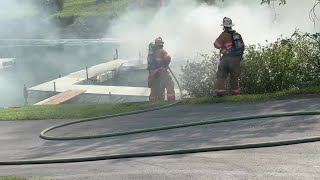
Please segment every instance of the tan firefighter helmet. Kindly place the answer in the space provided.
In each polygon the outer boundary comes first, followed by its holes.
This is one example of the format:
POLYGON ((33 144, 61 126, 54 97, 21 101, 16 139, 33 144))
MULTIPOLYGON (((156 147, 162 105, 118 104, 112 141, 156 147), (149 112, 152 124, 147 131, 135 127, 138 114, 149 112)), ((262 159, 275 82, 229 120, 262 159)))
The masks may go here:
POLYGON ((159 37, 155 39, 155 45, 158 46, 162 46, 164 43, 161 37, 159 37))
POLYGON ((234 25, 231 19, 232 18, 226 17, 223 18, 223 24, 222 22, 221 26, 228 27, 233 27, 234 25))

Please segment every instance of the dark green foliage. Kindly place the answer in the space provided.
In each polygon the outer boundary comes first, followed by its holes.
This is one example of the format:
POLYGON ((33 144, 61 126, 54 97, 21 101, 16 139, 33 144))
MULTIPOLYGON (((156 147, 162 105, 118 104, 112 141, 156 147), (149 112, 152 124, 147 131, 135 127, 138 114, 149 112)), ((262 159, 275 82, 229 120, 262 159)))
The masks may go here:
MULTIPOLYGON (((243 93, 247 94, 270 93, 295 88, 304 88, 310 86, 318 85, 320 82, 320 34, 312 34, 295 32, 290 38, 286 38, 280 37, 274 42, 264 46, 260 45, 251 45, 247 47, 241 66, 242 70, 240 81, 240 85, 243 93)), ((202 63, 190 62, 182 68, 183 75, 181 76, 184 89, 188 91, 191 96, 196 97, 200 97, 212 95, 215 81, 216 65, 218 62, 217 58, 213 60, 214 54, 212 57, 205 55, 202 63)))
POLYGON ((317 35, 303 34, 296 32, 289 38, 280 38, 275 42, 265 46, 258 45, 254 46, 249 46, 245 55, 244 61, 242 63, 242 72, 240 81, 242 90, 245 93, 266 93, 279 91, 296 87, 303 87, 319 84, 320 66, 319 67, 320 59, 320 42, 319 44, 320 37, 317 35))

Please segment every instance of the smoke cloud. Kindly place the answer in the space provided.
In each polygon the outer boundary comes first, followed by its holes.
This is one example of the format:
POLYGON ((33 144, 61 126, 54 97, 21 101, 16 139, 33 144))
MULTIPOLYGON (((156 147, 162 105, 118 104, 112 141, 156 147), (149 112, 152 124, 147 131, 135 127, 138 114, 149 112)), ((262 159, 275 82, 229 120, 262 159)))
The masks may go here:
POLYGON ((198 52, 210 53, 214 48, 212 44, 222 31, 221 23, 224 16, 231 17, 236 25, 234 29, 242 34, 246 44, 254 44, 258 43, 265 44, 266 40, 273 41, 281 35, 286 36, 291 36, 296 29, 307 32, 314 32, 320 28, 319 23, 315 25, 309 18, 309 12, 313 5, 313 0, 304 1, 298 0, 293 0, 287 1, 287 4, 279 6, 278 1, 269 5, 261 5, 259 0, 226 0, 214 6, 196 3, 195 0, 172 0, 167 6, 157 11, 149 11, 147 12, 142 9, 136 9, 129 12, 114 23, 112 27, 106 36, 119 38, 125 42, 121 48, 120 54, 124 54, 128 57, 137 56, 137 51, 142 51, 145 55, 149 44, 157 37, 161 36, 165 42, 165 49, 172 55, 174 60, 178 61, 183 59, 195 57, 198 52))
MULTIPOLYGON (((60 30, 55 21, 50 20, 47 10, 41 10, 34 4, 35 0, 0 0, 1 10, 0 15, 0 58, 15 58, 17 68, 8 70, 3 70, 0 64, 0 107, 20 105, 24 103, 23 88, 24 83, 29 88, 48 81, 78 70, 85 69, 86 66, 90 67, 99 63, 105 62, 112 57, 112 45, 98 43, 96 44, 81 43, 81 39, 76 45, 55 44, 51 39, 59 39, 59 35, 60 30), (47 44, 41 45, 34 39, 48 39, 47 44), (12 39, 20 39, 19 43, 13 43, 12 39), (10 39, 8 44, 5 39, 10 39), (28 39, 25 41, 20 41, 22 39, 28 39)), ((32 98, 32 94, 28 97, 32 98)))
MULTIPOLYGON (((139 51, 146 57, 148 45, 157 37, 161 36, 165 42, 165 49, 173 56, 173 62, 183 62, 187 60, 197 58, 198 52, 209 53, 214 50, 212 43, 222 31, 221 23, 224 16, 231 17, 236 25, 234 29, 241 33, 246 44, 266 43, 266 40, 273 41, 281 35, 290 36, 296 29, 313 33, 320 29, 319 22, 315 24, 309 20, 309 12, 313 5, 314 0, 289 0, 286 5, 278 6, 278 3, 267 5, 260 5, 260 0, 226 0, 213 6, 198 3, 194 0, 171 0, 168 5, 160 9, 142 9, 132 8, 124 15, 115 20, 107 30, 105 37, 118 39, 122 41, 119 47, 119 57, 125 59, 137 59, 139 51)), ((112 45, 102 47, 98 43, 97 47, 92 46, 66 47, 42 47, 0 48, 0 58, 16 58, 18 71, 10 74, 0 74, 0 106, 8 106, 23 103, 23 83, 30 87, 58 77, 67 73, 100 63, 112 57, 112 45)), ((1 0, 0 25, 0 39, 7 38, 37 38, 52 39, 59 38, 59 28, 42 16, 37 15, 38 11, 30 1, 18 0, 1 0), (21 14, 27 15, 27 18, 21 18, 21 14)), ((180 67, 176 65, 176 73, 180 67)))

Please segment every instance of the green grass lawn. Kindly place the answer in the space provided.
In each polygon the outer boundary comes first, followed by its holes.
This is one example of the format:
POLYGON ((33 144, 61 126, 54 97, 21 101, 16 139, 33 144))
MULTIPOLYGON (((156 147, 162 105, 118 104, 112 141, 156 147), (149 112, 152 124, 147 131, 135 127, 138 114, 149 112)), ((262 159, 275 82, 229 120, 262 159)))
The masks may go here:
POLYGON ((52 178, 35 178, 31 177, 27 178, 21 177, 15 177, 8 176, 4 177, 0 177, 0 180, 52 180, 52 178))
MULTIPOLYGON (((50 15, 50 17, 58 16, 59 17, 77 17, 100 16, 117 16, 121 15, 126 12, 127 12, 128 8, 135 7, 140 7, 140 4, 146 4, 146 2, 150 0, 100 0, 102 1, 96 0, 64 0, 64 5, 62 11, 55 13, 57 14, 50 15)), ((30 3, 15 3, 15 8, 19 10, 15 13, 7 14, 0 14, 3 15, 2 19, 10 19, 27 17, 36 15, 39 11, 39 7, 29 2, 30 3)), ((156 12, 158 8, 156 7, 142 6, 148 15, 152 15, 156 12)))
POLYGON ((26 178, 14 177, 0 177, 0 180, 28 180, 26 178))
POLYGON ((31 106, 24 106, 17 108, 12 109, 8 109, 0 108, 0 120, 31 120, 54 119, 68 119, 85 118, 99 116, 115 114, 122 113, 139 110, 165 105, 167 102, 158 103, 144 102, 139 103, 135 103, 113 104, 115 105, 110 104, 90 105, 53 105, 31 106))
POLYGON ((57 15, 61 17, 72 16, 108 16, 120 14, 124 12, 129 5, 131 3, 135 1, 133 0, 121 0, 113 1, 97 2, 97 0, 65 0, 64 7, 62 11, 57 14, 57 15))
POLYGON ((302 89, 295 88, 290 90, 283 91, 274 93, 262 94, 251 94, 234 96, 216 97, 209 97, 199 98, 187 99, 182 102, 185 104, 191 104, 212 103, 233 102, 243 102, 258 101, 269 100, 275 98, 290 96, 294 95, 311 94, 319 94, 320 92, 320 86, 313 86, 315 87, 310 87, 302 89))
MULTIPOLYGON (((85 118, 109 115, 134 111, 155 107, 160 106, 167 104, 166 102, 153 103, 149 102, 138 102, 136 103, 113 104, 87 105, 54 105, 32 106, 23 106, 18 108, 12 109, 8 109, 0 108, 0 120, 34 120, 57 119, 70 119, 85 118)), ((186 99, 180 102, 180 104, 192 104, 211 103, 234 102, 243 102, 262 101, 280 97, 285 97, 300 94, 320 94, 320 87, 310 87, 303 89, 293 89, 285 91, 274 93, 267 94, 247 95, 230 96, 220 97, 208 97, 200 98, 186 99)))

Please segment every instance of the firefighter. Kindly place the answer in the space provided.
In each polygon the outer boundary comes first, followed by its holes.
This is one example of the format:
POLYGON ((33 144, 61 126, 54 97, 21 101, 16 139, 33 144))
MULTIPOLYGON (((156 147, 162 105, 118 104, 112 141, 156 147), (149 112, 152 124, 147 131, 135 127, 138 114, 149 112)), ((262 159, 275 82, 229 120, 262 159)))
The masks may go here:
POLYGON ((175 98, 174 83, 168 71, 168 68, 171 61, 171 57, 163 48, 163 46, 164 42, 163 42, 161 37, 157 37, 159 38, 156 38, 154 44, 152 43, 149 44, 148 63, 148 69, 149 73, 148 80, 148 87, 152 89, 151 90, 149 98, 150 101, 164 100, 165 98, 165 88, 167 91, 167 100, 170 101, 175 101, 175 98))
POLYGON ((214 46, 215 48, 220 49, 220 54, 222 54, 218 68, 217 75, 216 92, 219 97, 225 95, 226 80, 229 74, 230 76, 231 91, 232 95, 236 95, 240 94, 239 80, 240 76, 240 62, 242 58, 245 47, 243 40, 240 34, 232 29, 234 25, 231 19, 227 17, 224 17, 222 25, 224 30, 216 40, 215 39, 214 46))
POLYGON ((160 75, 157 71, 158 68, 160 68, 160 65, 156 62, 154 57, 155 53, 155 45, 152 41, 149 45, 147 60, 148 64, 147 68, 149 72, 148 81, 148 86, 150 89, 149 101, 156 101, 160 99, 159 94, 163 92, 162 91, 160 88, 160 75))

